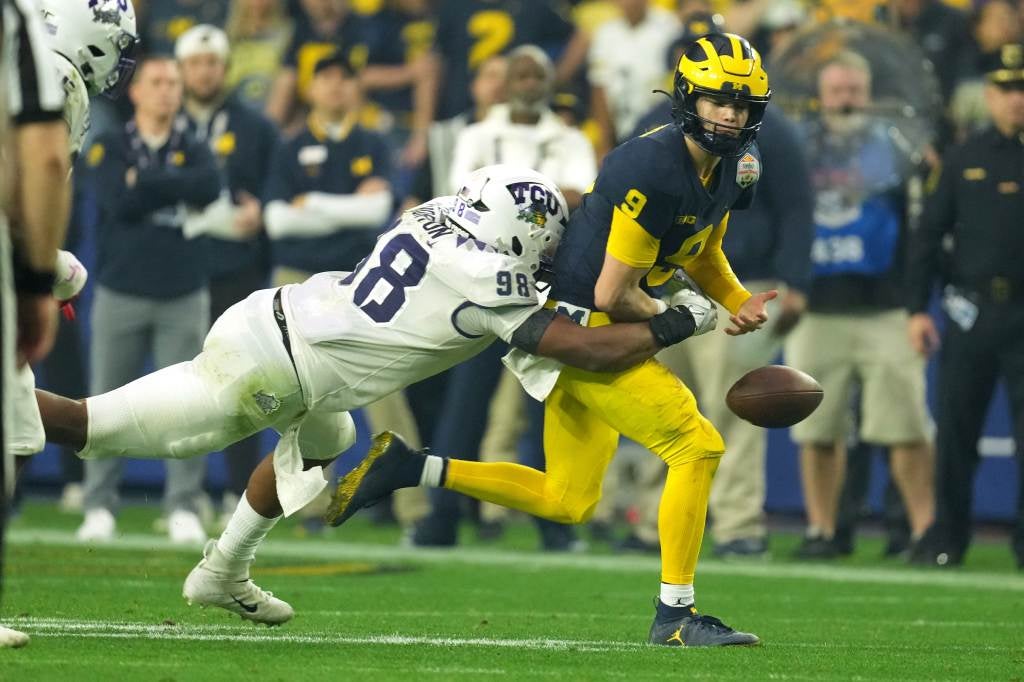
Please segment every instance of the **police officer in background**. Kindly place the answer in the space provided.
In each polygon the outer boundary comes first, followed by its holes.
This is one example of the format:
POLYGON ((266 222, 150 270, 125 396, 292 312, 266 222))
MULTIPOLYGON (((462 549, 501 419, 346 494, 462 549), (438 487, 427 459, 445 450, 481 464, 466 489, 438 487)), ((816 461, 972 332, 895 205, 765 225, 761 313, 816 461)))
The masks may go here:
MULTIPOLYGON (((261 195, 278 135, 276 128, 269 119, 243 102, 236 93, 227 91, 225 83, 230 51, 228 39, 223 30, 208 24, 202 24, 185 31, 176 41, 175 54, 181 70, 184 89, 184 110, 190 129, 199 140, 207 142, 223 174, 224 187, 218 200, 201 211, 191 213, 184 227, 186 237, 203 236, 210 290, 210 319, 215 320, 229 307, 254 291, 266 287, 269 276, 269 247, 263 232, 261 195)), ((225 453, 228 477, 223 508, 228 517, 234 509, 252 471, 260 461, 257 435, 230 446, 225 453)))
MULTIPOLYGON (((993 124, 947 152, 940 174, 927 199, 920 228, 911 238, 909 271, 910 307, 909 333, 912 345, 922 354, 934 352, 940 345, 935 323, 926 310, 935 279, 945 282, 942 303, 948 320, 941 345, 938 403, 937 469, 937 506, 935 523, 914 551, 912 559, 923 564, 959 565, 969 545, 973 478, 979 460, 977 444, 997 379, 1004 378, 1007 384, 1019 463, 1024 449, 1024 273, 1020 260, 1024 242, 1021 220, 1024 208, 1024 45, 1010 43, 994 54, 986 71, 985 100, 993 124), (944 254, 943 246, 951 236, 952 249, 944 254)), ((1024 496, 1019 496, 1017 525, 1012 539, 1018 567, 1024 568, 1024 496)), ((1024 466, 1017 467, 1024 483, 1024 466)))

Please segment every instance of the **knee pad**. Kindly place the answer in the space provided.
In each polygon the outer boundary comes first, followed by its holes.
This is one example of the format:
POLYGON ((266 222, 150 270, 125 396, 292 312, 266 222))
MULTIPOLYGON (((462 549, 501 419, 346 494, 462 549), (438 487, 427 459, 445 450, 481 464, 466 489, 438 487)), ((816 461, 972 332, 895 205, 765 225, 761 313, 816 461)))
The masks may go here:
POLYGON ((298 447, 303 460, 329 461, 334 459, 353 445, 356 439, 356 429, 354 421, 348 412, 309 412, 302 419, 297 430, 298 447))
POLYGON ((668 442, 667 447, 657 453, 666 463, 670 468, 688 462, 705 458, 719 458, 725 453, 725 444, 721 435, 711 422, 698 413, 695 418, 695 422, 689 430, 680 432, 668 442))

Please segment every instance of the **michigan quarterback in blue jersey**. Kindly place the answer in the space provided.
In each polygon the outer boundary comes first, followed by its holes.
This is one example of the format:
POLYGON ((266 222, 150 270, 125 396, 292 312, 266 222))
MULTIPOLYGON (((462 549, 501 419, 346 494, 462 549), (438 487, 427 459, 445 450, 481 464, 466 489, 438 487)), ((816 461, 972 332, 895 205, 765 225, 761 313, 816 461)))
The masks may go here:
MULTIPOLYGON (((761 168, 754 140, 771 93, 759 54, 741 36, 717 33, 696 39, 682 54, 675 74, 672 123, 621 145, 608 155, 596 182, 571 220, 556 255, 549 306, 586 326, 602 326, 614 321, 645 320, 665 310, 666 304, 652 294, 679 270, 731 313, 726 333, 737 335, 757 330, 767 319, 765 303, 777 295, 774 291, 752 294, 738 282, 721 248, 730 210, 749 206, 761 168)), ((599 500, 604 474, 622 435, 646 446, 666 463, 668 470, 658 521, 662 558, 661 590, 649 642, 669 646, 751 645, 760 642, 755 635, 739 632, 695 610, 693 580, 703 533, 711 481, 726 446, 713 425, 699 413, 693 394, 672 372, 653 358, 621 373, 603 373, 513 360, 511 364, 533 396, 546 399, 544 437, 546 472, 510 463, 483 463, 411 453, 390 433, 378 438, 368 462, 341 481, 329 521, 339 522, 359 508, 400 485, 442 485, 465 494, 559 522, 580 523, 590 518, 599 500)))

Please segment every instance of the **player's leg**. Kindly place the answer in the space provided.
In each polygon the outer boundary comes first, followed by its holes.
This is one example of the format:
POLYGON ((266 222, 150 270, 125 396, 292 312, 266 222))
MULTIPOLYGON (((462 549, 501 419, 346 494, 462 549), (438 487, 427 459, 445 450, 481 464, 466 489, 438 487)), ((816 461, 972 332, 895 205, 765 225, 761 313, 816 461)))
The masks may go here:
POLYGON ((325 519, 333 525, 340 525, 359 509, 370 505, 396 489, 415 486, 442 487, 480 500, 497 504, 560 523, 579 523, 590 518, 600 497, 603 475, 618 443, 618 434, 556 385, 546 402, 545 423, 545 446, 546 472, 510 462, 482 462, 441 457, 412 451, 395 433, 387 432, 375 436, 373 447, 360 465, 340 480, 325 519))
POLYGON ((274 452, 267 456, 252 473, 247 487, 221 536, 207 543, 203 558, 187 577, 183 587, 183 595, 189 603, 218 606, 253 621, 273 625, 284 623, 293 617, 294 611, 288 603, 259 588, 250 578, 250 569, 259 546, 284 513, 293 514, 314 499, 326 485, 324 475, 325 467, 355 442, 355 426, 349 413, 324 413, 312 412, 299 417, 286 429, 274 452))
POLYGON ((444 484, 448 488, 481 500, 490 502, 556 522, 576 524, 589 520, 599 502, 604 474, 618 444, 619 434, 563 389, 559 381, 545 402, 544 443, 546 472, 510 462, 476 462, 449 458, 444 484))
POLYGON ((664 461, 668 468, 658 516, 659 534, 662 556, 661 592, 657 604, 657 613, 649 635, 650 641, 655 644, 698 646, 741 644, 757 644, 757 636, 735 631, 716 619, 698 614, 694 606, 693 581, 703 535, 712 481, 725 445, 710 421, 701 416, 691 391, 661 363, 651 360, 622 373, 600 374, 565 368, 558 384, 564 391, 614 430, 645 446, 664 461))

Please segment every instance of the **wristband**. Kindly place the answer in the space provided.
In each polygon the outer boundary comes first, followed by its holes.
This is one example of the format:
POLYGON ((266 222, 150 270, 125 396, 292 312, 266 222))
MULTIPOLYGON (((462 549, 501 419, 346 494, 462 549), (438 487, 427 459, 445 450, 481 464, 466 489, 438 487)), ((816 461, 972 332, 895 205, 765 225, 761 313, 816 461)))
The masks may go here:
POLYGON ((51 295, 55 279, 54 271, 37 271, 30 267, 16 250, 13 259, 15 289, 17 293, 33 295, 51 295))
POLYGON ((649 319, 649 324, 656 343, 662 347, 667 347, 680 342, 693 335, 696 329, 696 323, 692 314, 685 308, 670 308, 664 312, 649 319))

